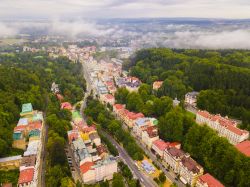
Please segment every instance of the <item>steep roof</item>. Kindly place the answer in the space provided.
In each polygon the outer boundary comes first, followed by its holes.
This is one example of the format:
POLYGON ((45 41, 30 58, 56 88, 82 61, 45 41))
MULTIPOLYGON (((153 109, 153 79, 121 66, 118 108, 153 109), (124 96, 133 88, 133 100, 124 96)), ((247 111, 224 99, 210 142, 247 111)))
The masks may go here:
POLYGON ((154 145, 159 149, 162 151, 163 151, 168 147, 168 143, 167 143, 164 141, 160 139, 159 140, 155 140, 153 143, 153 145, 154 145))
POLYGON ((199 182, 201 182, 202 184, 206 184, 205 183, 209 186, 207 187, 224 187, 224 185, 223 185, 216 179, 208 173, 206 173, 206 174, 199 177, 199 182))
POLYGON ((250 141, 249 140, 245 140, 247 141, 244 141, 236 145, 236 148, 241 152, 247 156, 250 157, 250 141))

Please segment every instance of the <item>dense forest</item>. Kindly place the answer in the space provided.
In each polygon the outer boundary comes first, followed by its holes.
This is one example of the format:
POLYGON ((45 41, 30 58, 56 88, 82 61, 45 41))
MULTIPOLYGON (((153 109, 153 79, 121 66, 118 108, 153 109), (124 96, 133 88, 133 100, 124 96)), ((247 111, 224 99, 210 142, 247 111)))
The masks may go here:
POLYGON ((163 86, 158 90, 157 95, 160 96, 169 96, 173 98, 177 96, 179 99, 183 99, 185 94, 186 93, 193 90, 202 92, 198 98, 198 107, 205 109, 213 113, 219 113, 239 119, 243 121, 241 127, 250 130, 250 51, 224 50, 220 51, 198 50, 174 50, 162 48, 158 49, 147 49, 139 51, 130 62, 124 64, 124 68, 130 70, 130 74, 138 77, 145 83, 151 85, 154 81, 159 80, 164 81, 163 86))
POLYGON ((81 73, 81 65, 72 63, 66 58, 51 59, 44 53, 20 53, 16 54, 0 55, 0 130, 0 157, 12 155, 19 151, 11 149, 12 141, 12 137, 13 129, 19 118, 19 114, 21 110, 21 104, 31 102, 34 109, 46 112, 47 117, 46 121, 49 126, 49 137, 47 147, 47 169, 46 180, 53 186, 66 186, 70 181, 70 174, 65 155, 64 150, 66 131, 70 128, 69 121, 72 115, 68 112, 60 109, 60 104, 50 90, 52 82, 56 82, 59 86, 61 94, 64 95, 64 100, 73 103, 82 99, 85 86, 85 82, 81 73))
POLYGON ((181 141, 184 151, 189 152, 193 158, 199 162, 204 167, 205 171, 209 172, 221 181, 227 186, 249 186, 250 159, 236 150, 226 139, 218 136, 215 131, 205 126, 198 126, 194 120, 194 116, 183 109, 183 102, 181 102, 180 107, 172 108, 172 101, 169 97, 173 98, 177 97, 183 101, 186 92, 194 90, 200 92, 197 103, 199 108, 207 110, 214 113, 219 113, 241 119, 243 123, 241 127, 249 129, 250 117, 250 107, 249 103, 250 99, 250 69, 250 51, 222 51, 188 50, 154 49, 146 49, 138 52, 136 56, 132 59, 130 63, 124 64, 124 68, 130 69, 130 74, 138 77, 144 82, 139 89, 138 93, 130 93, 124 88, 119 89, 115 96, 118 103, 124 103, 129 110, 142 112, 147 116, 157 117, 160 120, 158 126, 160 138, 166 141, 181 141), (163 86, 157 91, 152 90, 152 83, 157 80, 163 80, 163 86))

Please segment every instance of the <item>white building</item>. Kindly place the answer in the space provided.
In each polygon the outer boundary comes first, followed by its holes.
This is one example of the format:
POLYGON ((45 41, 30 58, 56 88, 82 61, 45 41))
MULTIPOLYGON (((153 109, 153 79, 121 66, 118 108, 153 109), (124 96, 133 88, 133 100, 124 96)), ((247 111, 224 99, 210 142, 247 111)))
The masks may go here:
POLYGON ((155 126, 151 126, 146 129, 147 130, 142 131, 142 136, 141 138, 143 143, 147 145, 146 146, 150 149, 151 149, 153 142, 159 139, 157 127, 155 126))
POLYGON ((194 92, 189 92, 186 94, 185 95, 185 103, 193 106, 196 106, 197 102, 196 104, 197 100, 197 97, 199 93, 200 92, 198 92, 192 91, 194 92))
POLYGON ((226 117, 223 117, 219 115, 213 115, 206 111, 198 111, 196 115, 196 122, 199 124, 206 124, 211 128, 217 131, 219 135, 227 138, 230 143, 235 145, 249 138, 249 133, 248 131, 237 128, 237 122, 233 120, 226 117))

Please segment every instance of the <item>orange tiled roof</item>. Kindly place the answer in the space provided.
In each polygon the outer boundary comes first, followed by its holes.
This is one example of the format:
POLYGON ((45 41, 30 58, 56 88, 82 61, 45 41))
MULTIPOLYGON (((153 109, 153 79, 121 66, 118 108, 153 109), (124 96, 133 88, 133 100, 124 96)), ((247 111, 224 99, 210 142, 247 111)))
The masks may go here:
POLYGON ((18 184, 28 183, 32 181, 33 180, 34 172, 34 168, 30 168, 22 170, 21 169, 18 181, 18 184))
POLYGON ((247 156, 250 157, 250 141, 249 140, 245 140, 247 141, 244 141, 236 145, 236 148, 241 152, 247 156))
POLYGON ((206 184, 205 183, 209 186, 207 187, 224 187, 224 185, 223 185, 216 179, 208 173, 206 173, 206 174, 199 177, 199 182, 201 182, 202 184, 206 184))

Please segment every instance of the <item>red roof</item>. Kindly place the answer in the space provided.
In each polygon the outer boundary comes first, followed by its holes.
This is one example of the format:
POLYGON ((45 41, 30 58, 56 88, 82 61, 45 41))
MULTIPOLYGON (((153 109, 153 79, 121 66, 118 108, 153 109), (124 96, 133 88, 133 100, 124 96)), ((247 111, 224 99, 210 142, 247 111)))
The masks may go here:
POLYGON ((245 140, 247 141, 244 141, 236 145, 236 148, 241 152, 247 156, 250 157, 250 141, 249 140, 245 140))
POLYGON ((35 121, 37 122, 33 122, 29 124, 29 130, 40 129, 42 128, 42 123, 39 121, 35 121))
POLYGON ((109 100, 113 100, 114 98, 114 96, 110 94, 106 94, 105 97, 105 98, 109 100))
POLYGON ((120 104, 115 104, 114 107, 116 110, 120 110, 125 108, 124 105, 120 104))
POLYGON ((145 116, 141 113, 128 112, 127 115, 128 118, 132 120, 135 120, 139 118, 143 118, 145 116))
POLYGON ((30 168, 22 170, 21 169, 18 181, 18 184, 28 183, 32 181, 33 180, 34 172, 34 168, 30 168))
POLYGON ((155 140, 153 143, 153 145, 154 145, 159 149, 162 151, 163 151, 168 147, 168 143, 167 143, 164 141, 160 139, 159 140, 155 140))
POLYGON ((208 173, 206 173, 206 174, 199 177, 199 182, 203 183, 202 184, 206 183, 208 186, 209 187, 224 187, 224 185, 223 185, 216 179, 208 173))
POLYGON ((209 112, 205 111, 200 111, 200 110, 196 113, 206 118, 210 118, 211 116, 211 114, 209 112))
POLYGON ((72 141, 77 139, 79 136, 79 135, 78 131, 72 131, 72 132, 68 134, 68 138, 71 143, 72 141))
POLYGON ((26 126, 27 125, 18 125, 20 126, 16 126, 14 129, 14 132, 18 131, 22 131, 25 130, 26 126))
POLYGON ((83 174, 89 171, 94 164, 93 162, 87 162, 83 163, 80 167, 80 169, 83 174))
POLYGON ((72 105, 68 102, 63 102, 65 103, 61 103, 61 109, 73 110, 72 109, 72 105))
POLYGON ((158 136, 158 131, 156 126, 149 126, 149 128, 148 126, 146 130, 150 138, 153 138, 158 136))

